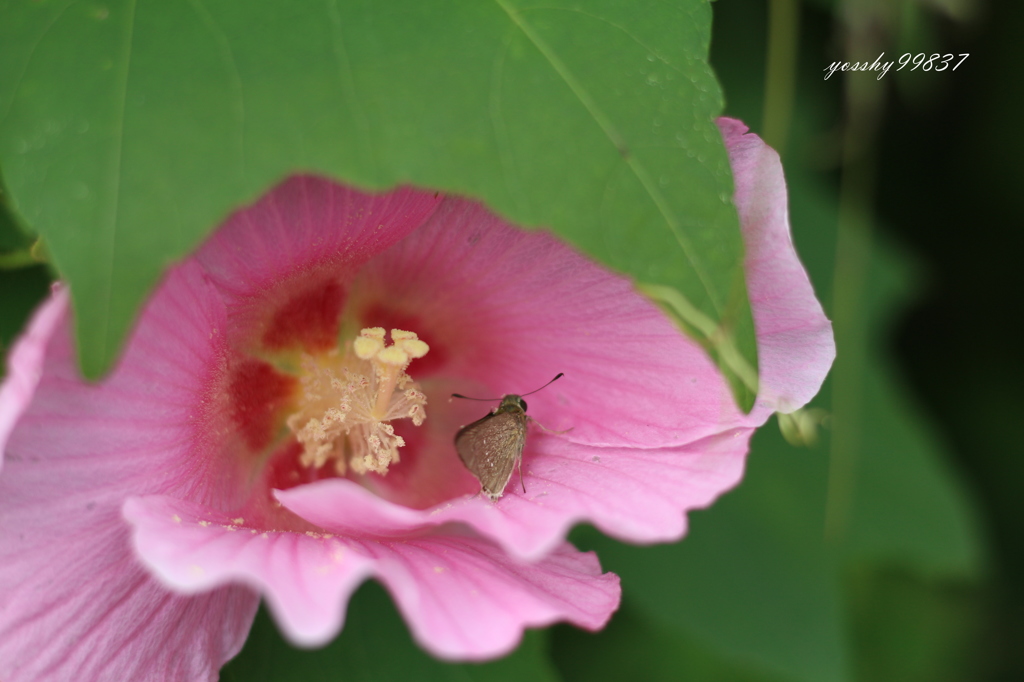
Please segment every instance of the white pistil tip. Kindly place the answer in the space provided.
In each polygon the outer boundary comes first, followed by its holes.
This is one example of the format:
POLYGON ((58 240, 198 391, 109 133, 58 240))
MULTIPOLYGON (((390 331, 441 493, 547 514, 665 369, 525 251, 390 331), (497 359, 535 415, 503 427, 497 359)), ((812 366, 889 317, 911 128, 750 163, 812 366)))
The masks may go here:
POLYGON ((394 347, 399 348, 407 354, 410 358, 415 359, 423 357, 429 350, 429 346, 421 340, 419 340, 417 334, 413 332, 397 329, 391 329, 391 336, 394 347))
POLYGON ((421 340, 415 339, 409 339, 396 342, 409 357, 415 359, 423 357, 429 350, 429 346, 421 340))
POLYGON ((384 364, 400 367, 407 365, 410 359, 407 353, 396 345, 392 345, 384 349, 377 353, 377 360, 384 364))
POLYGON ((354 340, 354 349, 356 356, 363 360, 369 360, 376 356, 380 351, 384 349, 384 342, 380 339, 363 336, 360 336, 354 340))

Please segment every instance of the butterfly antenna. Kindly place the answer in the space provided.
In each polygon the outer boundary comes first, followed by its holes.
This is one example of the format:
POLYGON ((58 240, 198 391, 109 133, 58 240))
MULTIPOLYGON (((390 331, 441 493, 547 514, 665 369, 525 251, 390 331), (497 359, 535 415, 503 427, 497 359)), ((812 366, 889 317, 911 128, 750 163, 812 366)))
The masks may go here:
MULTIPOLYGON (((457 398, 478 401, 495 401, 502 400, 502 398, 477 398, 465 396, 454 392, 451 396, 453 398, 457 398)), ((530 395, 539 391, 546 387, 558 379, 564 376, 564 373, 559 373, 551 380, 543 386, 528 393, 520 395, 523 397, 530 395)))
POLYGON ((520 397, 524 397, 536 393, 545 388, 555 381, 564 376, 564 373, 559 372, 553 379, 548 382, 543 386, 528 393, 520 395, 520 397))

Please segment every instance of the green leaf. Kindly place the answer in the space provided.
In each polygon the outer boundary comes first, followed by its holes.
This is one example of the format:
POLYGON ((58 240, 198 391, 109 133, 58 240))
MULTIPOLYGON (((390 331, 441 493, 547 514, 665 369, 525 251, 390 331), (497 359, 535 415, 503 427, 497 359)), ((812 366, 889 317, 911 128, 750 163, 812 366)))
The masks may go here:
MULTIPOLYGON (((845 431, 856 435, 847 452, 852 462, 847 481, 831 482, 833 493, 843 493, 830 501, 842 522, 838 533, 847 562, 879 562, 900 564, 922 575, 940 575, 953 578, 979 577, 985 562, 978 517, 966 490, 950 469, 949 458, 941 438, 907 393, 887 352, 891 324, 917 294, 917 273, 909 256, 881 237, 875 237, 868 263, 863 306, 863 324, 857 329, 836 328, 837 346, 841 349, 832 376, 841 363, 852 364, 847 372, 860 378, 856 396, 847 397, 844 404, 857 407, 852 414, 832 414, 832 419, 856 419, 845 431)), ((802 173, 792 171, 789 175, 795 238, 823 301, 833 300, 830 275, 835 251, 835 235, 819 228, 836 223, 836 206, 825 188, 802 173)), ((830 412, 834 389, 830 378, 816 403, 830 412)), ((825 446, 831 445, 831 432, 824 430, 825 446)))
POLYGON ((952 577, 979 577, 984 563, 979 520, 963 486, 950 470, 948 454, 931 428, 906 395, 902 388, 881 365, 865 368, 864 423, 872 425, 863 432, 864 442, 856 466, 850 522, 845 530, 844 544, 852 559, 893 562, 912 567, 922 574, 952 577))
MULTIPOLYGON (((891 318, 907 295, 899 274, 904 269, 883 246, 876 251, 866 278, 871 285, 863 327, 836 330, 840 362, 851 362, 849 335, 870 335, 869 351, 857 357, 851 372, 864 377, 860 416, 851 429, 859 434, 848 523, 842 536, 825 543, 825 516, 831 432, 826 428, 816 446, 803 450, 787 445, 770 424, 755 436, 745 481, 708 510, 691 515, 691 533, 673 547, 633 548, 593 536, 595 532, 581 529, 574 536, 582 546, 598 549, 605 569, 620 572, 631 625, 662 648, 667 638, 687 639, 723 660, 769 675, 794 680, 845 679, 975 679, 953 660, 972 644, 970 621, 983 554, 974 513, 961 483, 947 471, 941 439, 905 393, 884 351, 891 318), (903 577, 894 587, 877 567, 895 565, 903 577)), ((838 203, 834 186, 819 182, 823 146, 838 114, 835 103, 821 87, 819 66, 810 65, 806 98, 798 108, 786 167, 794 240, 821 300, 830 308, 835 262, 838 203)), ((763 11, 763 2, 717 3, 716 68, 730 92, 730 113, 752 123, 760 117, 761 72, 749 68, 766 54, 762 31, 750 14, 763 11)), ((651 650, 631 657, 624 645, 622 670, 634 664, 646 672, 651 650)), ((830 408, 831 381, 816 401, 817 407, 830 408)), ((564 635, 554 639, 556 662, 566 671, 560 651, 564 635)), ((684 663, 663 663, 676 673, 684 663)), ((832 413, 832 422, 852 415, 832 413)))
MULTIPOLYGON (((795 681, 849 680, 866 665, 876 670, 890 663, 861 661, 861 655, 885 658, 897 643, 851 639, 850 621, 878 616, 856 612, 857 583, 851 589, 848 574, 878 565, 899 566, 910 575, 933 580, 939 596, 948 582, 976 579, 984 563, 974 510, 963 488, 947 469, 941 443, 901 389, 882 350, 891 321, 913 291, 904 258, 885 244, 875 245, 867 280, 864 328, 836 331, 839 336, 852 330, 869 338, 865 352, 854 356, 843 342, 837 362, 858 362, 853 371, 864 378, 856 418, 855 466, 844 531, 827 542, 825 520, 829 489, 831 432, 824 428, 815 447, 791 447, 771 424, 754 435, 745 480, 710 509, 692 514, 690 535, 677 545, 637 549, 580 530, 574 536, 581 545, 598 550, 603 566, 622 575, 624 593, 643 617, 754 671, 795 681)), ((820 226, 835 225, 835 201, 826 190, 799 173, 790 173, 795 241, 824 300, 829 301, 835 236, 820 226)), ((956 637, 956 629, 929 634, 931 624, 922 620, 930 609, 943 610, 941 599, 933 603, 921 596, 922 606, 906 615, 904 639, 945 642, 956 637)), ((828 381, 815 405, 829 410, 832 386, 828 381)), ((910 667, 932 670, 920 660, 910 667)), ((832 413, 833 420, 852 415, 832 413)), ((944 647, 937 645, 928 651, 939 653, 944 647)))
POLYGON ((11 269, 15 267, 24 267, 22 261, 27 259, 30 263, 34 264, 29 251, 32 245, 32 241, 19 224, 10 205, 9 195, 1 172, 0 174, 0 269, 11 269))
MULTIPOLYGON (((22 332, 33 310, 47 295, 51 279, 45 266, 36 266, 8 270, 0 269, 0 345, 0 360, 4 359, 12 343, 22 332)), ((6 363, 0 362, 0 378, 6 371, 6 363)))
POLYGON ((823 543, 824 495, 828 462, 818 453, 788 446, 777 429, 768 427, 756 433, 745 479, 739 488, 723 497, 709 510, 690 514, 690 532, 682 542, 672 545, 638 549, 577 533, 576 540, 588 548, 596 548, 606 569, 621 574, 624 591, 642 613, 752 669, 786 679, 819 682, 848 680, 847 650, 838 569, 834 555, 823 543))
MULTIPOLYGON (((627 3, 605 0, 582 7, 566 0, 538 5, 521 0, 422 2, 331 1, 314 4, 196 0, 177 3, 117 0, 101 4, 52 0, 34 3, 6 3, 0 37, 0 112, 0 157, 20 216, 46 237, 59 271, 71 282, 84 370, 93 377, 109 365, 140 302, 167 264, 190 251, 229 211, 254 198, 290 172, 317 172, 373 189, 409 183, 477 197, 518 224, 548 227, 601 261, 646 283, 672 287, 716 329, 708 343, 713 353, 722 343, 734 345, 745 365, 756 368, 756 349, 742 269, 742 248, 727 156, 713 120, 721 110, 721 95, 707 61, 711 13, 705 0, 627 3)), ((749 407, 753 393, 745 387, 741 403, 749 407)))
POLYGON ((293 648, 282 639, 266 610, 261 608, 243 651, 222 670, 222 682, 389 682, 393 680, 416 680, 420 682, 518 682, 523 679, 541 682, 557 682, 560 678, 547 659, 545 632, 528 632, 519 648, 506 658, 483 664, 451 664, 436 660, 415 645, 386 592, 376 583, 368 582, 352 596, 343 633, 323 649, 310 651, 293 648))
POLYGON ((646 682, 678 682, 685 679, 700 682, 775 682, 781 680, 745 668, 735 660, 724 658, 717 652, 642 614, 627 599, 604 630, 594 633, 586 632, 567 625, 556 626, 552 633, 552 656, 565 682, 594 682, 600 680, 642 680, 646 682))
POLYGON ((986 628, 982 627, 984 607, 975 587, 963 581, 929 580, 902 570, 883 567, 853 571, 846 582, 851 618, 851 636, 857 653, 856 660, 858 679, 874 682, 950 682, 991 678, 991 656, 986 628))

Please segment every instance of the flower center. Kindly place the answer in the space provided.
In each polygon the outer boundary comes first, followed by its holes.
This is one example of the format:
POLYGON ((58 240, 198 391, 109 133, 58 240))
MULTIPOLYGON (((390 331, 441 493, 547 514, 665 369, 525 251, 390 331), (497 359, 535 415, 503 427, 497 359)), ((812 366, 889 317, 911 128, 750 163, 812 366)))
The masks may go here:
POLYGON ((287 419, 287 425, 303 448, 299 463, 304 467, 320 469, 330 460, 340 476, 350 469, 359 474, 370 472, 386 474, 391 463, 399 461, 399 450, 405 443, 389 422, 395 419, 409 418, 418 427, 426 417, 426 396, 405 371, 413 359, 424 357, 430 348, 414 333, 397 329, 391 329, 392 345, 385 345, 385 329, 374 327, 363 329, 350 347, 317 356, 303 355, 300 381, 302 392, 299 409, 287 419))

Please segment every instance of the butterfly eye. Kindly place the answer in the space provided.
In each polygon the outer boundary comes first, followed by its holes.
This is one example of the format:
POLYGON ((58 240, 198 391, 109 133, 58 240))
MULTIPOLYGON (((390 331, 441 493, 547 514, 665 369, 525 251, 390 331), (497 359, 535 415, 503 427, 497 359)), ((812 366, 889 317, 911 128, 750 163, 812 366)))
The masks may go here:
POLYGON ((527 405, 526 401, 521 398, 519 400, 520 405, 524 412, 527 411, 527 405))

